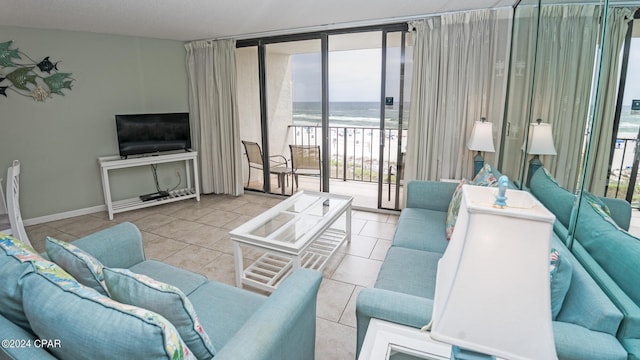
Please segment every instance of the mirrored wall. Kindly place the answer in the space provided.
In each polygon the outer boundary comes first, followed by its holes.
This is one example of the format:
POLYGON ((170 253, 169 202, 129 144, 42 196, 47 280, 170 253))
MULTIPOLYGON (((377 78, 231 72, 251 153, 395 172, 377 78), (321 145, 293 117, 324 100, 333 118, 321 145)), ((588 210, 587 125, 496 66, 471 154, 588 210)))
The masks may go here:
MULTIPOLYGON (((618 165, 619 176, 629 170, 635 154, 635 146, 626 150, 626 154, 620 154, 621 141, 618 137, 618 129, 625 125, 624 114, 634 94, 628 94, 629 99, 622 99, 621 94, 628 59, 622 55, 632 36, 631 30, 634 16, 639 6, 637 2, 605 1, 567 1, 523 0, 515 10, 508 99, 503 131, 502 156, 499 168, 524 187, 528 187, 529 176, 542 165, 562 187, 577 195, 572 216, 567 225, 569 234, 573 234, 579 216, 578 207, 585 191, 601 196, 613 196, 610 187, 620 185, 612 183, 612 163, 620 157, 627 163, 618 165)), ((568 236, 567 245, 571 248, 572 236, 568 236)))

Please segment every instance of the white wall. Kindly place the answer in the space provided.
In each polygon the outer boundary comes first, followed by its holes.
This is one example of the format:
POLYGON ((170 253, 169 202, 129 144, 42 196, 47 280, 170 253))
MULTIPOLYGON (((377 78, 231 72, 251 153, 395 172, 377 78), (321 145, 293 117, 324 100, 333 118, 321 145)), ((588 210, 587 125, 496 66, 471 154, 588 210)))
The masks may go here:
MULTIPOLYGON (((71 91, 63 90, 65 96, 54 95, 43 104, 7 90, 7 97, 0 96, 0 177, 6 178, 5 170, 13 159, 20 159, 22 166, 21 189, 21 206, 23 218, 28 219, 103 205, 104 201, 97 158, 101 156, 118 154, 114 115, 119 113, 180 112, 188 111, 188 94, 183 42, 76 32, 50 31, 0 26, 1 42, 13 40, 13 48, 18 48, 35 60, 48 56, 58 62, 59 71, 72 73, 75 80, 71 91)), ((118 197, 156 191, 150 170, 145 168, 116 174, 113 180, 114 196, 118 197)), ((175 165, 161 170, 160 177, 161 186, 168 187, 176 183, 175 165)))
MULTIPOLYGON (((266 80, 268 101, 267 106, 268 110, 270 155, 282 155, 290 159, 290 151, 288 146, 293 140, 287 125, 292 125, 293 107, 293 96, 291 66, 291 57, 287 54, 269 52, 267 56, 266 80)), ((238 98, 241 139, 261 143, 260 107, 259 98, 257 47, 247 47, 237 49, 236 58, 238 73, 238 98)), ((245 157, 243 157, 243 175, 246 182, 248 175, 248 168, 245 157)), ((258 178, 262 175, 253 170, 252 179, 258 178)))
POLYGON ((282 155, 290 159, 290 152, 288 145, 292 143, 288 125, 292 125, 293 115, 293 91, 291 61, 291 56, 288 54, 269 52, 267 59, 267 78, 268 116, 270 155, 282 155))

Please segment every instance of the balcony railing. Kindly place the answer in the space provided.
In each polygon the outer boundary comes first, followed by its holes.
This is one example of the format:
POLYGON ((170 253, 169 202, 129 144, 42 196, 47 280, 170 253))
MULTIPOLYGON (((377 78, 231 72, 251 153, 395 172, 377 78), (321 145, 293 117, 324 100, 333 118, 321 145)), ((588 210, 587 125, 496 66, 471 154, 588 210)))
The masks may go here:
POLYGON ((613 158, 610 170, 606 196, 608 197, 625 199, 634 205, 638 204, 640 189, 637 187, 638 181, 637 173, 634 177, 632 173, 633 164, 635 160, 637 141, 636 139, 618 138, 614 148, 613 158), (629 188, 634 189, 629 193, 629 188))
MULTIPOLYGON (((378 182, 379 177, 380 139, 380 128, 363 127, 329 126, 330 152, 330 177, 334 179, 369 182, 378 182)), ((617 138, 607 188, 607 197, 626 199, 629 187, 634 188, 631 199, 626 200, 637 206, 640 199, 640 182, 638 176, 632 179, 632 168, 634 160, 636 145, 636 139, 617 138)), ((397 142, 400 136, 404 136, 403 143, 406 143, 406 130, 392 129, 384 129, 385 141, 383 171, 383 181, 394 183, 395 171, 398 157, 397 150, 397 142)), ((288 125, 295 145, 321 145, 321 126, 288 125)))
MULTIPOLYGON (((379 128, 363 127, 329 126, 329 147, 330 178, 355 181, 378 182, 379 176, 381 131, 379 128)), ((392 129, 384 129, 384 136, 385 145, 383 157, 383 180, 387 182, 394 181, 388 170, 395 168, 397 161, 397 146, 400 136, 404 136, 403 142, 406 141, 406 130, 392 129)), ((288 125, 294 145, 321 145, 321 126, 288 125)))

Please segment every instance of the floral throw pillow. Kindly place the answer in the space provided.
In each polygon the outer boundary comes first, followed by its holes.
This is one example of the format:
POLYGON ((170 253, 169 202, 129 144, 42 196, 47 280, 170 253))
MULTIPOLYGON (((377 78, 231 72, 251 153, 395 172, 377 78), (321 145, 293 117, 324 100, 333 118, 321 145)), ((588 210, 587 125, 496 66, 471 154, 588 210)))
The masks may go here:
POLYGON ((46 237, 46 248, 47 254, 51 260, 57 264, 70 274, 82 284, 91 288, 103 295, 109 296, 108 292, 104 283, 103 272, 103 267, 102 263, 88 253, 69 243, 55 239, 50 237, 46 237))
POLYGON ((485 164, 482 168, 474 178, 471 183, 471 185, 493 187, 497 187, 498 180, 493 172, 490 164, 485 164))
POLYGON ((125 269, 104 268, 105 281, 112 298, 117 301, 147 309, 159 314, 166 318, 169 322, 175 326, 180 336, 198 359, 210 359, 214 357, 216 352, 207 334, 202 327, 197 315, 191 303, 181 290, 171 285, 157 281, 145 275, 137 274, 125 269))
POLYGON ((23 299, 24 311, 34 333, 42 339, 58 339, 63 346, 49 348, 55 357, 63 359, 127 359, 166 358, 180 360, 184 359, 195 360, 196 358, 180 337, 175 327, 164 317, 147 309, 120 303, 81 284, 56 264, 43 259, 31 262, 35 271, 23 277, 23 299))
POLYGON ((618 227, 619 227, 611 217, 611 212, 609 208, 600 198, 593 194, 587 191, 583 191, 583 197, 594 209, 598 213, 604 218, 608 221, 612 222, 618 227))
POLYGON ((447 240, 450 240, 453 232, 458 215, 461 203, 462 197, 462 187, 468 182, 466 179, 462 179, 456 188, 451 201, 449 205, 446 222, 446 228, 445 228, 447 240))
POLYGON ((6 318, 26 330, 30 329, 29 323, 24 313, 23 304, 22 285, 21 278, 29 272, 33 271, 31 263, 38 260, 44 260, 33 248, 18 239, 8 235, 0 234, 0 281, 3 285, 0 288, 0 315, 6 318))

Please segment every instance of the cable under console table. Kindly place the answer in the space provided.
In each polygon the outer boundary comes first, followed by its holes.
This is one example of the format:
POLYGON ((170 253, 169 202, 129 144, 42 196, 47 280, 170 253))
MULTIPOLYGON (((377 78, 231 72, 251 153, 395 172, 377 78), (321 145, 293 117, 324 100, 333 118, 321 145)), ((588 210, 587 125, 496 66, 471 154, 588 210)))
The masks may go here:
POLYGON ((106 206, 108 211, 109 219, 113 220, 114 214, 131 210, 137 209, 183 200, 194 198, 200 202, 199 179, 197 161, 197 152, 196 151, 184 152, 122 159, 119 155, 99 157, 98 160, 101 170, 102 183, 106 206), (147 201, 143 201, 138 197, 115 201, 112 200, 110 183, 109 178, 109 171, 111 170, 174 162, 178 162, 184 160, 186 171, 186 188, 178 189, 169 192, 168 196, 153 200, 147 201), (191 175, 193 170, 193 182, 191 175))

